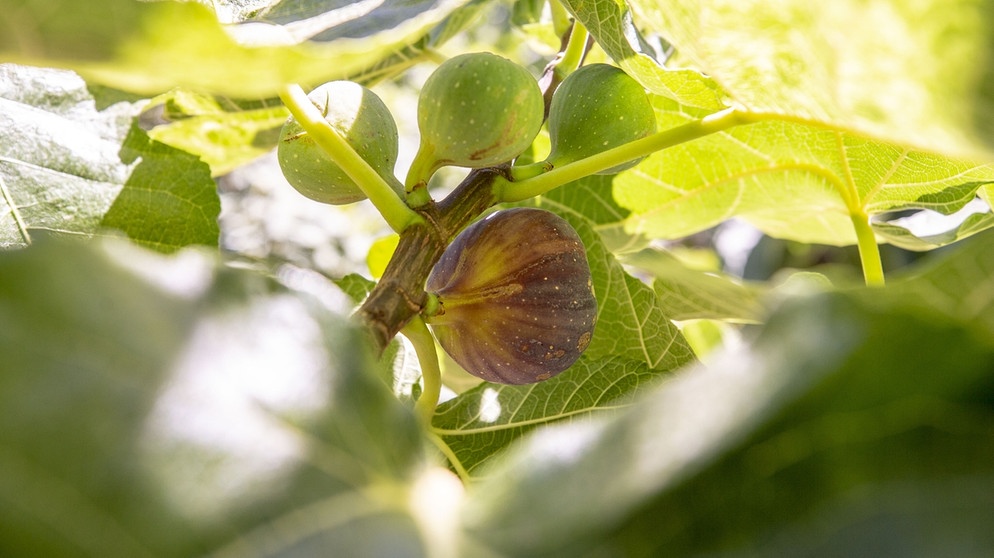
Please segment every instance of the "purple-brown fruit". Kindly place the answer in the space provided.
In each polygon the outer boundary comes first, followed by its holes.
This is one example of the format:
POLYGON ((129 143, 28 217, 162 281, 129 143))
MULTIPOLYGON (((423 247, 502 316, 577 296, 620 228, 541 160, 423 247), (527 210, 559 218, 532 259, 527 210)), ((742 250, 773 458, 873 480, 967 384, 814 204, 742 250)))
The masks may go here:
POLYGON ((531 208, 516 208, 497 212, 467 228, 454 239, 432 271, 427 281, 427 291, 438 296, 440 311, 428 320, 440 345, 459 364, 470 373, 487 381, 510 384, 526 384, 549 379, 571 366, 588 346, 594 329, 597 307, 584 247, 576 231, 563 219, 548 211, 531 208))

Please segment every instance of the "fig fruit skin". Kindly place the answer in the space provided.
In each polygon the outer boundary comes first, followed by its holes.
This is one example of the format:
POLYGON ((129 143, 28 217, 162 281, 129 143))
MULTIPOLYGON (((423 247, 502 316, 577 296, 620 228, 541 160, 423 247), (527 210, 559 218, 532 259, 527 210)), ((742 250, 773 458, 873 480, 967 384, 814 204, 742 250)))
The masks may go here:
MULTIPOLYGON (((554 167, 582 159, 655 133, 657 128, 655 113, 644 88, 633 78, 619 68, 606 64, 598 63, 582 67, 566 77, 556 90, 551 101, 548 122, 552 150, 546 161, 554 167)), ((603 175, 615 174, 641 163, 642 157, 597 173, 603 175)))
POLYGON ((440 312, 427 320, 441 347, 468 372, 487 381, 508 384, 528 384, 548 379, 567 369, 581 356, 592 338, 597 314, 597 306, 584 246, 575 230, 563 219, 548 211, 532 208, 515 208, 497 212, 469 226, 453 240, 429 275, 426 288, 438 298, 440 312))
POLYGON ((528 148, 540 130, 544 119, 544 100, 538 83, 526 68, 508 59, 486 52, 475 52, 458 55, 443 62, 427 79, 419 95, 417 115, 421 138, 419 149, 412 163, 408 188, 427 181, 433 173, 443 166, 478 168, 492 166, 511 160, 528 148))
MULTIPOLYGON (((393 173, 398 156, 399 143, 397 126, 387 106, 375 93, 358 83, 343 80, 325 83, 309 93, 308 97, 321 111, 327 121, 352 147, 368 163, 390 184, 399 195, 404 192, 393 173)), ((277 149, 277 158, 285 178, 301 194, 315 201, 336 205, 348 204, 367 198, 360 188, 307 133, 292 116, 282 127, 277 149)))

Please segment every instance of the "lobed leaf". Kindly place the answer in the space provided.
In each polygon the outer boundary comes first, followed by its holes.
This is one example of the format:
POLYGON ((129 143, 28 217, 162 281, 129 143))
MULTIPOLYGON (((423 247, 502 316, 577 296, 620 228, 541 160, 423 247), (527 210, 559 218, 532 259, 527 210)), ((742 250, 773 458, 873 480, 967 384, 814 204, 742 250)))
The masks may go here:
MULTIPOLYGON (((869 5, 858 0, 813 3, 802 0, 765 1, 632 0, 633 21, 662 34, 692 66, 720 84, 737 105, 754 112, 771 113, 842 128, 883 141, 958 156, 975 156, 983 150, 989 154, 994 136, 994 91, 989 86, 994 65, 989 37, 994 21, 994 4, 986 0, 930 0, 919 2, 880 2, 869 5)), ((581 21, 616 3, 612 0, 576 2, 585 14, 581 21)))
POLYGON ((194 244, 217 246, 219 233, 218 216, 220 212, 220 201, 208 167, 196 156, 152 140, 134 124, 120 149, 121 160, 127 164, 136 163, 120 191, 102 218, 99 226, 122 231, 137 243, 164 252, 170 252, 194 244))
POLYGON ((873 223, 873 227, 878 237, 884 239, 888 243, 911 251, 926 251, 944 246, 990 228, 994 225, 994 213, 988 211, 981 213, 972 213, 951 229, 934 234, 916 234, 909 228, 890 222, 879 222, 873 223))
MULTIPOLYGON (((732 217, 740 216, 771 236, 809 243, 848 245, 856 242, 852 218, 909 209, 930 209, 949 215, 974 199, 979 189, 994 181, 994 164, 982 161, 958 159, 878 141, 838 128, 819 126, 776 115, 745 115, 748 123, 658 152, 630 171, 621 174, 614 180, 614 195, 619 204, 632 212, 625 224, 630 232, 654 238, 677 238, 710 228, 732 217)), ((704 115, 660 98, 655 99, 662 130, 699 118, 704 115)))

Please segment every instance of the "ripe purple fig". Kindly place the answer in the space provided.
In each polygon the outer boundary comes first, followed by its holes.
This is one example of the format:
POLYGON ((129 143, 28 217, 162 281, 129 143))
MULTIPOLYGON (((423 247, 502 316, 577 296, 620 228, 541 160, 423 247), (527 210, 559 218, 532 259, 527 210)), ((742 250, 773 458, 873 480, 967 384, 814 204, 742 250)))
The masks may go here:
POLYGON ((439 311, 427 320, 442 348, 467 371, 487 381, 510 384, 527 384, 549 379, 570 367, 586 349, 593 333, 597 310, 586 253, 578 234, 565 220, 548 211, 532 208, 515 208, 497 212, 471 225, 456 237, 433 269, 427 281, 427 290, 438 297, 439 311))

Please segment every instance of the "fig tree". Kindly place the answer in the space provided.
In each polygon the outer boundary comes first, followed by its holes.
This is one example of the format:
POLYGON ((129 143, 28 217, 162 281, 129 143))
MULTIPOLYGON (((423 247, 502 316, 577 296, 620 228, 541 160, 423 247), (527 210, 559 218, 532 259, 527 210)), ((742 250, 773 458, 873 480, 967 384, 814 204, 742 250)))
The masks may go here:
MULTIPOLYGON (((358 83, 347 81, 333 81, 317 87, 307 97, 319 108, 327 121, 369 165, 401 194, 403 189, 393 174, 398 154, 398 133, 396 124, 388 108, 376 94, 358 83)), ((359 187, 306 132, 292 116, 282 127, 277 149, 277 157, 283 173, 287 180, 298 192, 315 201, 338 205, 360 201, 366 197, 359 187)))
POLYGON ((444 166, 479 168, 495 165, 512 159, 528 148, 540 130, 544 117, 544 103, 542 93, 536 81, 526 68, 508 59, 490 53, 478 52, 459 55, 445 61, 429 76, 419 95, 417 115, 420 134, 420 145, 409 172, 406 187, 410 189, 427 181, 435 171, 444 166))
POLYGON ((469 226, 454 239, 431 272, 427 281, 427 291, 437 297, 439 309, 428 321, 441 347, 469 373, 489 381, 510 384, 526 384, 548 379, 565 370, 579 358, 590 342, 597 314, 597 307, 584 247, 576 231, 563 219, 548 211, 532 208, 516 208, 497 212, 469 226))
MULTIPOLYGON (((555 167, 575 161, 650 135, 656 131, 656 118, 650 101, 642 86, 620 68, 599 63, 581 67, 570 75, 558 86, 551 101, 548 124, 552 149, 546 162, 555 167)), ((635 166, 642 159, 635 159, 597 174, 613 174, 635 166)))

